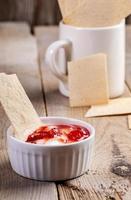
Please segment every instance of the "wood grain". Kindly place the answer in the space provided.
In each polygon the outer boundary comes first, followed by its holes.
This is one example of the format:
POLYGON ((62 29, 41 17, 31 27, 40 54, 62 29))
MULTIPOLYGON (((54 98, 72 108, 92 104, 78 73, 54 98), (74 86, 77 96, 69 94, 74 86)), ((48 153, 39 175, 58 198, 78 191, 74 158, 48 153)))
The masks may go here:
MULTIPOLYGON (((37 53, 36 42, 34 38, 27 33, 27 29, 25 26, 21 26, 14 24, 8 26, 3 24, 2 23, 3 35, 0 35, 0 53, 1 57, 0 62, 0 70, 9 73, 17 73, 35 108, 40 115, 45 115, 45 105, 43 99, 42 89, 41 84, 38 64, 37 59, 37 53), (10 31, 15 33, 9 36, 10 31), (19 31, 18 31, 20 27, 20 33, 19 31), (4 36, 4 31, 6 33, 4 36), (9 46, 9 49, 6 47, 9 46), (21 30, 23 33, 21 34, 21 30), (4 58, 6 62, 4 62, 4 58)), ((45 183, 31 180, 21 177, 14 172, 11 168, 8 158, 6 147, 6 132, 8 125, 9 127, 9 122, 5 115, 5 114, 1 106, 0 107, 0 166, 0 200, 11 200, 38 200, 46 199, 57 200, 57 192, 56 187, 54 183, 45 183)))
POLYGON ((35 7, 34 4, 35 1, 33 0, 22 0, 22 3, 21 1, 13 0, 14 1, 10 0, 1 0, 0 5, 0 20, 5 21, 9 21, 13 20, 20 21, 18 20, 25 21, 29 21, 27 22, 32 23, 32 19, 35 7))
MULTIPOLYGON (((131 131, 128 130, 127 123, 127 116, 107 117, 87 119, 84 118, 84 115, 87 110, 87 107, 79 108, 70 108, 68 99, 62 96, 58 91, 58 80, 53 76, 48 68, 43 61, 45 51, 47 47, 50 43, 58 38, 58 30, 51 27, 50 29, 44 28, 39 27, 35 29, 35 33, 37 37, 38 45, 40 53, 41 66, 43 86, 45 93, 46 107, 48 115, 57 115, 77 118, 82 119, 91 123, 95 127, 96 131, 96 135, 95 150, 92 164, 90 172, 76 179, 62 183, 57 184, 60 199, 71 199, 69 200, 77 199, 81 199, 85 200, 88 199, 93 200, 98 199, 102 200, 109 199, 117 199, 130 200, 131 194, 131 155, 130 157, 131 147, 130 143, 131 137, 131 131)), ((125 86, 125 94, 122 96, 130 96, 130 90, 125 86)), ((128 56, 131 61, 131 55, 128 48, 128 56)), ((131 49, 130 45, 127 47, 131 49)))
POLYGON ((48 25, 58 24, 61 19, 61 16, 57 0, 37 0, 36 3, 37 1, 35 9, 34 20, 33 24, 37 24, 39 25, 43 24, 48 25))
POLYGON ((17 0, 1 0, 0 3, 0 21, 25 21, 32 25, 37 24, 57 24, 59 21, 61 17, 58 5, 57 0, 21 0, 23 1, 17 0))

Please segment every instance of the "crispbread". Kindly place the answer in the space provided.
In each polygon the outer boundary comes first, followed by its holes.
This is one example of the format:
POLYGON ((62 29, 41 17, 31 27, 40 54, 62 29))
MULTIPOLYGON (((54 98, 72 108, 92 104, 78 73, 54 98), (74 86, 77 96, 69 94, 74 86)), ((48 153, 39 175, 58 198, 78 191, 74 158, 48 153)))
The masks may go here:
POLYGON ((99 105, 95 105, 90 108, 85 115, 85 117, 93 117, 106 116, 117 115, 130 114, 131 112, 131 97, 122 97, 124 98, 119 98, 110 100, 108 104, 99 105))
POLYGON ((72 13, 73 11, 74 10, 81 5, 81 3, 85 0, 58 0, 59 5, 63 18, 64 18, 72 13))
POLYGON ((32 104, 26 94, 23 88, 16 75, 15 74, 11 75, 7 75, 2 73, 1 75, 0 73, 0 101, 11 123, 14 128, 16 135, 19 139, 25 140, 28 134, 32 132, 38 128, 42 125, 42 123, 39 118, 32 104))
POLYGON ((107 103, 109 94, 108 93, 107 69, 107 62, 106 55, 104 54, 95 54, 97 55, 93 55, 79 59, 80 60, 73 61, 68 63, 69 81, 68 79, 69 84, 69 88, 70 106, 72 107, 87 106, 97 104, 107 103))
POLYGON ((128 16, 131 12, 131 0, 112 0, 108 1, 102 0, 96 1, 98 0, 84 0, 81 4, 72 11, 68 16, 64 17, 64 22, 65 24, 69 24, 74 26, 83 27, 98 27, 111 26, 121 22, 121 20, 128 16))

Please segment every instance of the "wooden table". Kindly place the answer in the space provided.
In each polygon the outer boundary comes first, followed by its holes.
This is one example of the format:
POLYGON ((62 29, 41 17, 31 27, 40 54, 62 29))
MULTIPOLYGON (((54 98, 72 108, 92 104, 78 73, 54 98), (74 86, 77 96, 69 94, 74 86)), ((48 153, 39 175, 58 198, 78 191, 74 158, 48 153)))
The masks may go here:
MULTIPOLYGON (((58 38, 58 27, 36 27, 34 31, 37 41, 39 56, 39 62, 37 62, 37 51, 35 38, 29 34, 28 28, 25 24, 21 24, 18 29, 18 25, 12 25, 6 24, 4 25, 0 25, 0 72, 4 71, 8 73, 17 73, 39 115, 47 115, 49 116, 56 115, 76 118, 85 120, 92 124, 96 129, 96 134, 95 151, 91 168, 89 172, 78 178, 70 181, 52 183, 35 181, 23 178, 13 172, 9 162, 6 147, 6 130, 9 125, 9 122, 2 108, 0 106, 0 186, 0 200, 58 200, 56 199, 65 200, 121 200, 131 200, 131 132, 127 126, 127 116, 106 117, 87 119, 83 117, 88 108, 70 108, 69 105, 68 99, 62 96, 58 91, 58 81, 51 73, 43 61, 46 48, 51 43, 58 38), (3 43, 3 38, 10 41, 7 46, 10 44, 10 50, 5 47, 7 42, 3 43), (8 54, 13 54, 6 60, 8 54), (14 45, 13 49, 15 54, 12 53, 12 45, 14 45), (19 48, 22 43, 23 49, 19 48), (17 48, 15 49, 14 43, 16 44, 17 48), (21 66, 19 63, 19 58, 21 61, 21 66), (23 51, 24 47, 27 51, 23 51), (31 54, 28 52, 34 52, 31 54), (20 59, 22 55, 24 57, 20 59)), ((124 96, 130 96, 131 84, 131 27, 127 27, 127 53, 126 55, 127 61, 126 70, 127 68, 125 91, 124 96)))

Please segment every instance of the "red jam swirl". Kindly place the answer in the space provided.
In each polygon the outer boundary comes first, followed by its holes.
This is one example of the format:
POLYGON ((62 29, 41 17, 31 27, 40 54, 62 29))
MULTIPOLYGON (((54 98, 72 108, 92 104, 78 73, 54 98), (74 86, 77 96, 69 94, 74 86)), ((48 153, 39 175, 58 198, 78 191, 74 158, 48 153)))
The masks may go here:
POLYGON ((39 141, 44 144, 50 141, 57 141, 64 144, 69 143, 77 142, 85 139, 89 137, 90 135, 90 133, 88 129, 84 127, 76 125, 49 125, 47 126, 43 126, 38 129, 28 136, 26 142, 31 143, 37 144, 38 142, 39 141))

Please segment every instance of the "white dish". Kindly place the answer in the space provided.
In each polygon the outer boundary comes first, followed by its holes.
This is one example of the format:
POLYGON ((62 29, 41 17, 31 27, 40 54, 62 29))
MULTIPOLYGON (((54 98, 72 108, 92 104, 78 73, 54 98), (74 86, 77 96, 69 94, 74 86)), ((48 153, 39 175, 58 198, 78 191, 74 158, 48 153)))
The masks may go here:
POLYGON ((93 146, 95 135, 95 131, 93 127, 89 124, 83 121, 75 119, 70 118, 58 117, 41 117, 41 119, 46 125, 53 124, 57 125, 60 124, 70 124, 79 125, 87 128, 90 132, 90 136, 86 139, 79 142, 71 143, 72 144, 53 145, 33 144, 24 142, 19 140, 13 136, 13 130, 10 126, 7 131, 7 141, 9 158, 13 169, 16 173, 22 176, 33 179, 37 180, 50 181, 57 181, 71 179, 80 176, 88 170, 90 166, 92 155, 93 146))

